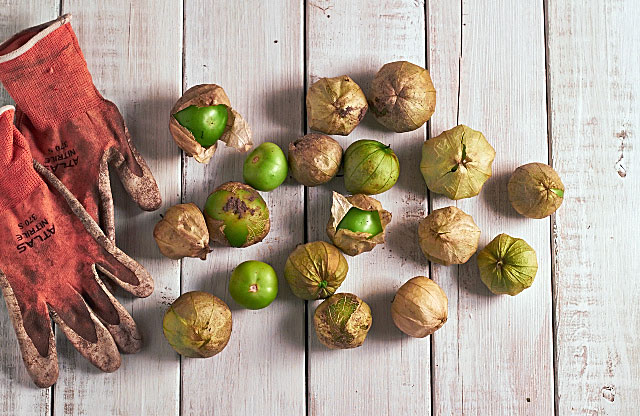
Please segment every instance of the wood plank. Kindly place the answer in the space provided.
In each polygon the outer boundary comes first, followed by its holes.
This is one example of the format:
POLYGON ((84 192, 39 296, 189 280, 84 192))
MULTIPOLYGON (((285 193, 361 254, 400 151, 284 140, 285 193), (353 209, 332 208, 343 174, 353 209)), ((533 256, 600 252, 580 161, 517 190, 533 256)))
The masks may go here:
POLYGON ((431 194, 432 209, 455 205, 474 217, 482 231, 480 249, 501 232, 525 239, 538 253, 539 269, 533 286, 514 298, 492 295, 480 280, 475 255, 467 264, 457 267, 432 266, 432 277, 443 287, 449 298, 449 322, 433 336, 434 377, 434 414, 553 414, 553 387, 550 237, 550 220, 531 220, 518 216, 508 202, 506 185, 511 172, 519 165, 533 161, 547 162, 545 91, 545 65, 542 2, 487 1, 477 2, 462 1, 458 6, 443 0, 431 0, 429 4, 429 61, 439 100, 430 128, 431 138, 459 123, 482 131, 496 150, 493 174, 478 197, 454 202, 440 195, 431 194))
POLYGON ((121 248, 144 265, 155 279, 155 292, 147 299, 138 299, 128 295, 119 298, 135 319, 145 338, 143 350, 135 355, 123 356, 121 368, 113 374, 103 374, 86 362, 59 334, 61 373, 54 392, 54 414, 66 414, 155 414, 170 415, 179 413, 179 360, 162 335, 162 317, 169 302, 179 294, 180 282, 179 262, 161 257, 152 236, 152 229, 166 208, 180 201, 181 153, 169 136, 167 117, 175 99, 181 92, 182 7, 180 2, 147 0, 135 2, 120 0, 107 3, 64 0, 64 12, 74 13, 72 22, 96 85, 105 97, 117 104, 123 115, 135 143, 153 171, 163 197, 163 206, 159 212, 144 213, 127 196, 116 175, 112 175, 116 213, 116 239, 121 248))
MULTIPOLYGON (((182 414, 300 415, 305 413, 305 384, 304 303, 291 294, 282 275, 287 255, 303 240, 304 222, 303 188, 290 179, 271 193, 262 193, 270 210, 271 230, 263 242, 245 249, 215 247, 208 260, 189 259, 183 262, 183 291, 205 290, 223 299, 233 311, 233 331, 229 344, 223 352, 208 360, 182 359, 182 414), (272 265, 279 275, 280 290, 277 299, 267 309, 255 311, 243 309, 233 301, 228 293, 227 284, 231 272, 236 265, 248 259, 261 260, 272 265)), ((235 2, 231 8, 228 3, 200 0, 185 3, 185 89, 200 83, 216 83, 224 87, 233 105, 246 119, 252 128, 256 145, 265 141, 275 142, 283 148, 302 133, 303 73, 302 7, 300 3, 283 0, 267 2, 235 2)), ((201 165, 191 158, 185 159, 184 182, 184 200, 203 207, 209 192, 228 180, 242 181, 242 165, 246 155, 221 146, 208 165, 201 165)))
POLYGON ((640 92, 640 33, 637 27, 640 4, 633 0, 598 1, 585 8, 569 0, 548 2, 548 38, 551 128, 553 166, 560 173, 566 188, 566 198, 555 219, 553 241, 554 246, 557 386, 557 414, 637 415, 640 405, 640 347, 637 332, 640 327, 640 307, 636 299, 640 289, 637 277, 640 272, 638 232, 640 220, 636 213, 640 196, 640 175, 636 142, 640 126, 639 102, 640 92))
MULTIPOLYGON (((9 318, 4 300, 0 300, 0 415, 48 415, 50 411, 51 389, 38 389, 33 383, 25 370, 12 324, 9 318)), ((0 7, 0 37, 3 41, 23 29, 55 18, 58 13, 59 1, 55 0, 40 1, 36 0, 15 2, 4 2, 0 7)), ((0 99, 4 105, 13 102, 4 88, 0 86, 0 99)))
MULTIPOLYGON (((411 277, 427 274, 427 263, 419 249, 417 241, 417 221, 425 214, 427 191, 419 172, 420 150, 425 137, 425 127, 410 133, 396 134, 385 130, 376 122, 371 114, 367 114, 362 123, 346 138, 335 136, 344 148, 357 139, 375 139, 390 144, 400 159, 400 177, 395 186, 385 193, 375 196, 394 217, 387 228, 386 245, 377 247, 371 252, 348 258, 349 274, 338 292, 352 292, 369 304, 372 310, 373 324, 365 343, 355 350, 330 351, 317 341, 312 320, 314 310, 320 302, 310 302, 308 312, 309 344, 309 415, 339 414, 429 415, 431 406, 430 369, 430 339, 413 339, 401 333, 391 321, 390 304, 397 289, 411 277)), ((425 2, 391 0, 381 1, 363 7, 363 3, 355 0, 307 1, 307 78, 309 85, 321 77, 349 75, 367 92, 373 76, 384 63, 403 59, 425 67, 425 2)), ((308 189, 309 240, 329 240, 324 229, 330 216, 331 190, 345 193, 343 178, 336 178, 327 185, 308 189)))

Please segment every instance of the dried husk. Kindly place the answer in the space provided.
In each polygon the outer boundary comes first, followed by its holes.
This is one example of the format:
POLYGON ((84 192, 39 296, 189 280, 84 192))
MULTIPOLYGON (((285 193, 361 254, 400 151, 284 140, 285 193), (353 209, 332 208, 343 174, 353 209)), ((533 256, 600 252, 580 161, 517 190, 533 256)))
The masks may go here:
POLYGON ((334 245, 321 241, 317 241, 297 246, 286 260, 284 276, 295 296, 307 300, 313 300, 326 298, 334 293, 340 286, 346 277, 348 270, 348 264, 342 253, 334 245))
POLYGON ((458 125, 452 129, 444 132, 438 136, 428 140, 423 144, 420 168, 424 179, 429 189, 433 192, 443 194, 453 200, 472 197, 478 194, 486 180, 492 176, 492 164, 495 157, 495 152, 482 133, 463 125, 458 125))
POLYGON ((205 292, 193 291, 184 294, 174 301, 165 314, 163 321, 163 330, 166 338, 175 351, 184 356, 196 358, 206 358, 216 355, 226 347, 232 331, 232 318, 230 309, 222 300, 211 294, 205 292))
POLYGON ((454 206, 450 206, 435 210, 421 221, 418 229, 419 245, 426 258, 431 261, 448 266, 454 264, 465 264, 477 250, 481 231, 475 223, 472 217, 460 209, 454 206))
POLYGON ((211 251, 209 247, 209 235, 206 223, 203 214, 197 206, 191 202, 187 204, 178 204, 168 209, 161 221, 156 224, 153 234, 155 240, 161 253, 168 258, 176 260, 185 257, 197 257, 205 261, 207 254, 211 251))
POLYGON ((411 279, 399 288, 393 300, 391 307, 391 315, 394 323, 401 331, 410 336, 418 338, 422 338, 432 334, 446 323, 448 316, 448 299, 443 290, 432 280, 424 276, 418 276, 411 279))
POLYGON ((360 122, 366 113, 368 108, 366 96, 358 85, 347 75, 331 78, 321 78, 310 86, 306 98, 306 105, 310 128, 326 134, 331 134, 347 136, 360 122))
POLYGON ((372 323, 372 317, 370 308, 367 304, 354 294, 346 293, 340 293, 333 295, 321 303, 316 309, 314 315, 314 326, 318 340, 330 349, 346 349, 355 348, 361 346, 364 342, 372 323))
MULTIPOLYGON (((262 197, 255 189, 248 185, 238 182, 226 182, 215 189, 212 193, 222 190, 232 192, 235 198, 239 200, 239 204, 246 206, 253 204, 256 200, 264 209, 253 208, 249 207, 248 214, 251 219, 248 229, 249 233, 245 242, 240 248, 244 248, 262 241, 270 231, 270 223, 269 212, 266 203, 262 197)), ((224 233, 225 227, 224 221, 212 218, 205 211, 204 215, 211 242, 224 246, 232 246, 224 233)), ((245 214, 239 214, 246 216, 245 214)))
POLYGON ((537 272, 538 266, 535 250, 522 239, 512 237, 506 234, 500 234, 495 238, 482 250, 478 253, 477 260, 481 279, 493 294, 507 294, 512 296, 516 295, 532 285, 537 272))
POLYGON ((375 76, 372 82, 370 107, 378 122, 390 130, 397 132, 404 132, 416 130, 429 120, 434 112, 436 103, 436 92, 428 71, 421 67, 406 61, 399 61, 385 64, 375 76))
POLYGON ((517 212, 526 217, 539 219, 544 218, 552 214, 559 208, 563 201, 564 193, 564 186, 559 176, 555 170, 548 165, 540 163, 530 163, 519 167, 514 171, 508 183, 508 189, 509 199, 513 207, 517 212))
POLYGON ((222 87, 215 84, 201 84, 192 87, 176 102, 171 111, 169 128, 175 142, 188 156, 192 156, 199 163, 208 163, 216 150, 218 142, 206 149, 196 141, 192 133, 178 122, 173 115, 187 107, 194 105, 200 107, 223 105, 227 106, 228 116, 226 128, 219 140, 225 142, 227 146, 232 147, 241 152, 246 152, 253 146, 252 139, 252 134, 249 126, 239 113, 233 109, 227 96, 222 87))
POLYGON ((333 201, 331 211, 331 217, 327 225, 327 233, 334 245, 350 256, 354 256, 364 252, 370 251, 378 244, 384 244, 385 240, 385 230, 387 225, 391 222, 392 214, 384 209, 379 201, 364 194, 358 194, 346 197, 336 192, 333 192, 333 201), (348 212, 353 207, 366 211, 377 211, 379 215, 383 231, 374 236, 365 232, 355 232, 344 228, 340 229, 337 228, 341 221, 348 212))
POLYGON ((289 144, 288 158, 292 176, 301 184, 312 187, 328 182, 338 173, 341 164, 343 149, 337 141, 326 135, 322 134, 312 133, 304 136, 289 144))

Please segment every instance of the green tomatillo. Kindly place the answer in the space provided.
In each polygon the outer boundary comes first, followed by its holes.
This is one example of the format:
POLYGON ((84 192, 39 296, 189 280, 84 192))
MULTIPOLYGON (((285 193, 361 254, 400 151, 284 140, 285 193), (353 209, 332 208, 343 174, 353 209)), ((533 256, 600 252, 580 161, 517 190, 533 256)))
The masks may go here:
POLYGON ((360 193, 370 195, 382 193, 391 188, 396 182, 399 176, 399 162, 397 156, 389 146, 374 140, 358 140, 350 145, 345 152, 344 159, 344 172, 345 188, 351 193, 355 194, 360 193))
POLYGON ((181 110, 173 115, 180 124, 192 133, 196 141, 206 148, 215 144, 225 131, 228 118, 228 114, 226 106, 221 104, 212 106, 200 107, 191 105, 181 110))
POLYGON ((288 163, 285 155, 279 146, 270 142, 265 142, 260 145, 251 152, 245 160, 243 167, 243 177, 245 182, 249 185, 260 191, 270 191, 276 188, 283 183, 287 176, 288 172, 288 163))
POLYGON ((327 234, 336 246, 346 254, 353 256, 372 250, 378 244, 384 244, 386 226, 391 222, 391 213, 383 209, 379 201, 369 196, 362 194, 358 194, 346 197, 334 191, 331 211, 331 217, 327 225, 327 234))
POLYGON ((219 244, 235 247, 246 247, 261 241, 268 234, 270 227, 269 211, 264 200, 257 191, 248 185, 237 182, 227 182, 210 194, 205 204, 204 213, 211 240, 219 244))
POLYGON ((513 296, 518 294, 532 285, 537 272, 538 266, 535 250, 522 239, 512 237, 503 233, 494 238, 485 248, 478 253, 477 260, 481 279, 493 294, 507 294, 513 296))
POLYGON ((278 279, 275 271, 270 265, 260 261, 250 260, 239 264, 232 272, 229 283, 229 292, 235 301, 246 308, 255 310, 264 308, 271 304, 276 297, 278 292, 278 279))
POLYGON ((338 225, 337 229, 347 229, 354 232, 361 232, 370 234, 372 237, 382 232, 382 227, 378 211, 367 211, 352 207, 343 218, 338 225))

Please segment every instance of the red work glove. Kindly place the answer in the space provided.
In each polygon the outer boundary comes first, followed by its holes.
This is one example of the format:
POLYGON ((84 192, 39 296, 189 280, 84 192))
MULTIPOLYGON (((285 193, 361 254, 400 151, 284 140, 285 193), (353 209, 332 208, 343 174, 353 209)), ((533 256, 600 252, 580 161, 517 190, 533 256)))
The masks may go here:
POLYGON ((108 239, 78 201, 50 171, 32 160, 26 140, 13 125, 13 106, 0 107, 0 284, 17 336, 24 362, 30 375, 39 387, 48 387, 56 381, 58 374, 57 354, 50 319, 50 315, 78 351, 97 367, 108 372, 116 370, 120 364, 119 346, 123 352, 132 353, 141 349, 141 337, 131 316, 106 289, 103 282, 97 277, 97 270, 136 296, 148 296, 153 290, 153 280, 143 268, 116 247, 112 240, 108 239))
POLYGON ((112 198, 108 169, 109 163, 115 168, 126 190, 143 210, 155 210, 161 205, 161 199, 157 185, 147 165, 133 145, 123 119, 116 106, 103 98, 94 86, 76 37, 69 22, 71 15, 64 15, 56 20, 26 30, 17 34, 0 46, 0 79, 16 103, 17 108, 16 125, 28 141, 34 159, 52 171, 79 200, 108 236, 113 239, 115 235, 112 198))

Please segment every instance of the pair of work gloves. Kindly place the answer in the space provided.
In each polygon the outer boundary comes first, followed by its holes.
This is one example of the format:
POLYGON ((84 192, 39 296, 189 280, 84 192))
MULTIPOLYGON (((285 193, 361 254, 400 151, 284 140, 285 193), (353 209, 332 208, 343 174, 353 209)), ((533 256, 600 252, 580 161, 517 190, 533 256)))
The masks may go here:
POLYGON ((0 80, 16 103, 17 111, 11 106, 0 107, 0 286, 12 320, 27 371, 39 387, 50 387, 58 378, 57 356, 51 318, 80 353, 101 370, 108 372, 116 370, 120 364, 120 352, 133 353, 141 349, 141 336, 131 316, 105 286, 103 279, 108 279, 139 298, 149 296, 153 290, 153 280, 144 268, 115 246, 113 207, 108 166, 114 167, 128 193, 143 210, 156 210, 161 202, 158 187, 147 165, 132 144, 122 117, 115 105, 102 97, 94 85, 70 22, 70 15, 65 15, 53 21, 18 33, 0 46, 0 80))

